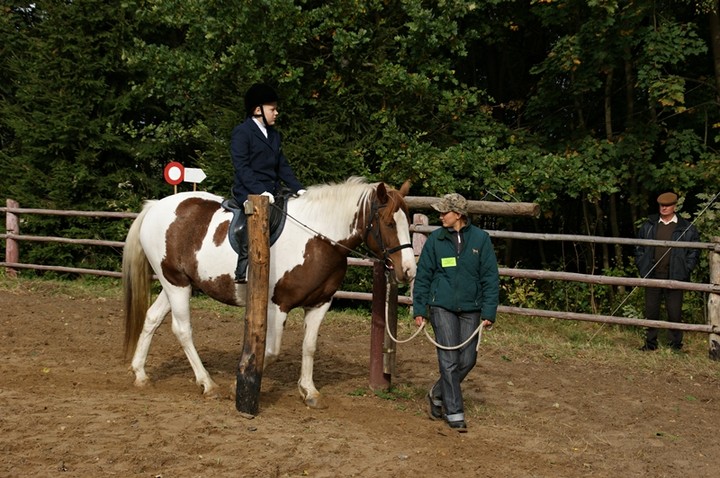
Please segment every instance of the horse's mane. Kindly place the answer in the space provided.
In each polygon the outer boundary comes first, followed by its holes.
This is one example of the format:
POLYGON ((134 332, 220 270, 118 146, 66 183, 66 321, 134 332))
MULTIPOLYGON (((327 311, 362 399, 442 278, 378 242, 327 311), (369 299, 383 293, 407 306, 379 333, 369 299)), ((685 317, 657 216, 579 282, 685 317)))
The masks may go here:
POLYGON ((320 222, 326 222, 329 217, 337 217, 339 215, 353 218, 359 209, 365 208, 368 204, 379 183, 368 183, 365 177, 353 176, 342 182, 313 185, 308 188, 306 193, 298 199, 296 204, 307 214, 308 219, 312 218, 320 222))
POLYGON ((308 203, 324 202, 334 208, 341 207, 346 204, 356 210, 358 206, 365 204, 369 199, 371 194, 376 188, 379 183, 368 183, 365 177, 353 176, 344 181, 339 183, 334 182, 310 186, 303 198, 307 199, 308 203))

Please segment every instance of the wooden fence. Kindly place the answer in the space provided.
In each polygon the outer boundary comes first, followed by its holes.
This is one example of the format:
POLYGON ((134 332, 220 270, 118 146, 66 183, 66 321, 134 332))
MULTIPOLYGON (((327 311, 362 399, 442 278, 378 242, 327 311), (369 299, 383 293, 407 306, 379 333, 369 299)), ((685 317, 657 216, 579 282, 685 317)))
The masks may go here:
MULTIPOLYGON (((706 324, 675 323, 604 315, 514 307, 501 305, 497 310, 501 313, 524 316, 555 318, 646 327, 650 326, 704 333, 709 334, 709 357, 720 361, 720 236, 709 243, 698 242, 694 243, 576 235, 546 234, 487 230, 493 239, 517 239, 535 241, 563 241, 613 244, 695 248, 709 251, 710 283, 706 284, 665 280, 648 279, 595 275, 539 270, 500 268, 500 276, 527 279, 556 280, 615 286, 654 287, 703 292, 708 294, 708 319, 706 324)), ((6 258, 0 265, 7 269, 7 275, 12 277, 18 269, 31 269, 114 277, 121 278, 121 272, 59 266, 21 263, 19 256, 19 241, 51 242, 123 248, 125 242, 87 239, 74 239, 58 237, 22 235, 19 228, 19 214, 31 214, 105 218, 134 219, 138 213, 125 213, 94 211, 66 211, 43 209, 20 208, 18 203, 7 199, 7 206, 0 208, 6 215, 6 233, 0 235, 6 242, 6 258)), ((510 208, 500 208, 476 201, 471 201, 470 212, 500 215, 536 215, 536 206, 521 203, 510 208)), ((427 234, 437 227, 428 226, 427 217, 415 213, 412 228, 415 253, 419 254, 427 234)), ((334 297, 358 300, 372 300, 372 293, 338 291, 334 297)), ((432 198, 409 198, 407 202, 410 207, 416 209, 426 209, 432 198)), ((349 266, 372 266, 371 260, 348 258, 349 266)), ((397 303, 408 305, 412 304, 412 297, 400 296, 397 303)))

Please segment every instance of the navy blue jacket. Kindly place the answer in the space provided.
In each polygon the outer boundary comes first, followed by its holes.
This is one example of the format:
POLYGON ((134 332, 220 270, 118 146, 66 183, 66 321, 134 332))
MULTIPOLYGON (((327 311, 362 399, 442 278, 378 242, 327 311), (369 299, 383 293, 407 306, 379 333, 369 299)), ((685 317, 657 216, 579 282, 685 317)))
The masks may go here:
POLYGON ((234 128, 231 137, 231 154, 234 170, 234 181, 232 191, 233 196, 241 206, 250 194, 260 194, 264 192, 275 194, 282 181, 294 192, 304 188, 297 179, 281 149, 281 136, 273 127, 267 127, 268 137, 266 138, 258 126, 252 118, 248 117, 245 121, 234 128))
MULTIPOLYGON (((689 281, 691 272, 697 264, 699 253, 699 249, 677 248, 671 248, 670 253, 669 275, 668 280, 689 281)), ((654 252, 655 246, 636 246, 635 251, 636 264, 641 277, 653 278, 649 274, 655 265, 654 252)), ((699 234, 696 228, 687 220, 677 215, 678 222, 672 236, 671 241, 700 242, 699 234)), ((646 222, 640 227, 637 238, 655 240, 659 217, 656 213, 650 216, 646 222)))

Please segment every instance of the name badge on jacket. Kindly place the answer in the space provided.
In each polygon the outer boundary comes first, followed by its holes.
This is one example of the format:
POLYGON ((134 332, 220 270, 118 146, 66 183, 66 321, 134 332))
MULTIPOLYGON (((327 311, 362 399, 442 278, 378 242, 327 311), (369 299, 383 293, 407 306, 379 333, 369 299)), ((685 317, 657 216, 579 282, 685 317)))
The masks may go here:
POLYGON ((444 257, 446 258, 441 258, 441 265, 443 268, 448 267, 453 267, 457 266, 457 262, 456 257, 444 257))

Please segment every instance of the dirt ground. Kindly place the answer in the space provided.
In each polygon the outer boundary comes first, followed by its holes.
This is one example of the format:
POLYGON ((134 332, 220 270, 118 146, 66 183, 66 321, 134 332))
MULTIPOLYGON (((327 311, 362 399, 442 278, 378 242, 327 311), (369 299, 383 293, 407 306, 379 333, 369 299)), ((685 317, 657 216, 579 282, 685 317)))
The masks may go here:
MULTIPOLYGON (((73 297, 38 288, 32 291, 0 290, 1 349, 0 418, 0 476, 245 477, 445 476, 450 477, 616 477, 718 477, 720 450, 717 429, 720 418, 720 365, 695 371, 690 359, 664 352, 654 360, 628 348, 621 359, 603 360, 583 353, 558 359, 536 350, 509 352, 490 338, 484 341, 479 362, 464 384, 469 432, 462 435, 426 418, 422 393, 437 374, 433 347, 424 338, 400 347, 395 385, 406 392, 383 398, 368 391, 369 321, 348 323, 338 318, 328 319, 321 328, 315 367, 315 381, 330 407, 319 411, 306 408, 297 393, 302 323, 297 316, 288 321, 280 360, 264 371, 259 416, 249 420, 237 413, 233 399, 204 399, 166 320, 153 342, 147 366, 154 386, 136 389, 121 353, 122 329, 120 300, 73 297)), ((195 344, 217 384, 231 390, 242 344, 242 320, 217 311, 195 310, 194 317, 195 344)))

